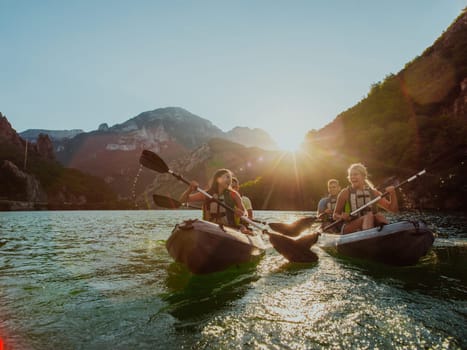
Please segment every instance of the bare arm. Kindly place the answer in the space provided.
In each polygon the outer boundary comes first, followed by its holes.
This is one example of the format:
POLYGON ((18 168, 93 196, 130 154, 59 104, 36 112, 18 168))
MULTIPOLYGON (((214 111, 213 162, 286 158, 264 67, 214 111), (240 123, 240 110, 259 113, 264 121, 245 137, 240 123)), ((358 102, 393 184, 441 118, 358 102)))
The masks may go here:
POLYGON ((188 202, 204 201, 205 197, 202 193, 198 192, 193 194, 190 193, 196 190, 199 185, 196 181, 192 181, 186 191, 182 193, 182 194, 179 199, 179 201, 183 203, 188 202))
POLYGON ((248 218, 253 219, 253 212, 251 200, 247 197, 243 197, 239 194, 241 198, 243 204, 248 214, 248 218))
MULTIPOLYGON (((398 202, 396 193, 395 188, 394 186, 390 186, 385 189, 390 195, 390 199, 388 200, 384 197, 380 199, 377 203, 378 206, 390 212, 396 212, 400 209, 398 207, 398 202)), ((382 194, 377 191, 376 190, 377 195, 381 195, 382 194)))
POLYGON ((241 198, 237 192, 235 191, 233 191, 234 195, 234 199, 236 206, 235 211, 235 215, 240 217, 245 215, 246 211, 242 202, 241 198))
POLYGON ((349 219, 349 214, 344 212, 344 208, 345 204, 349 197, 349 192, 347 188, 343 189, 343 191, 342 189, 337 198, 336 206, 333 215, 333 219, 336 220, 345 220, 345 221, 349 219))

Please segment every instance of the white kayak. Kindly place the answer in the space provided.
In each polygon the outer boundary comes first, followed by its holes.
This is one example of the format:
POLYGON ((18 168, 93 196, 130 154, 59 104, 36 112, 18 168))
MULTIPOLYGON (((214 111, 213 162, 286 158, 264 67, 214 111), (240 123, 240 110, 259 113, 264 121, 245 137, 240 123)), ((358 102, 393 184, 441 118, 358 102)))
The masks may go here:
POLYGON ((429 229, 425 223, 421 221, 402 221, 383 226, 344 235, 323 233, 320 238, 318 243, 321 248, 330 253, 361 259, 370 260, 386 264, 403 266, 416 264, 421 257, 427 254, 428 250, 432 247, 435 237, 433 232, 429 229))

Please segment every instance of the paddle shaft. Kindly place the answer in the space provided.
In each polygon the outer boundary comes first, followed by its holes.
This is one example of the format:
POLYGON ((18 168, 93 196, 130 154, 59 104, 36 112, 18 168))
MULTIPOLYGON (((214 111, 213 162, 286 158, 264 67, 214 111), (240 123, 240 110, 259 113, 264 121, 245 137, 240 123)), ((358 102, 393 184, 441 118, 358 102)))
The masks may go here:
MULTIPOLYGON (((374 204, 380 200, 380 199, 389 194, 389 193, 390 192, 386 191, 361 207, 357 209, 350 213, 350 217, 355 215, 364 209, 374 204)), ((416 179, 427 172, 426 171, 425 169, 402 182, 394 187, 396 189, 416 179)), ((341 219, 338 220, 323 228, 323 232, 339 224, 345 220, 341 219)))
MULTIPOLYGON (((205 196, 217 203, 217 204, 234 213, 235 213, 235 210, 229 206, 215 198, 210 194, 197 186, 196 190, 203 194, 205 196)), ((247 223, 259 229, 263 232, 265 231, 265 228, 246 217, 242 216, 239 218, 246 223, 247 223)), ((169 173, 180 181, 181 181, 188 185, 191 185, 191 183, 181 175, 176 173, 169 169, 168 172, 169 173)))
MULTIPOLYGON (((191 205, 187 203, 183 204, 177 200, 174 199, 169 197, 155 194, 154 193, 153 198, 155 204, 164 208, 168 208, 173 209, 181 207, 185 207, 195 209, 202 210, 202 207, 191 205)), ((250 219, 250 220, 263 225, 268 225, 268 223, 267 222, 251 218, 250 219)))

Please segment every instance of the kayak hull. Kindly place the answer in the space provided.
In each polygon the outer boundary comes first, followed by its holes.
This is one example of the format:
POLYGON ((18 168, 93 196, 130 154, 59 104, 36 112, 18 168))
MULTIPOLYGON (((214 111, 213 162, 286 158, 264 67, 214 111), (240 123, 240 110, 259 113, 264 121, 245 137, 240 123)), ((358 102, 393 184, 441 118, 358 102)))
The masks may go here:
POLYGON ((184 264, 193 274, 203 274, 221 271, 226 269, 231 266, 252 261, 262 255, 266 247, 260 236, 252 236, 244 234, 232 228, 223 226, 202 220, 189 220, 175 226, 170 236, 166 242, 166 247, 168 252, 175 261, 184 264))
POLYGON ((344 235, 332 234, 322 234, 319 244, 325 251, 339 255, 355 258, 369 260, 390 265, 405 266, 416 264, 422 256, 426 255, 429 250, 432 246, 435 238, 434 234, 427 226, 424 222, 401 221, 396 223, 386 225, 381 228, 375 228, 344 235))

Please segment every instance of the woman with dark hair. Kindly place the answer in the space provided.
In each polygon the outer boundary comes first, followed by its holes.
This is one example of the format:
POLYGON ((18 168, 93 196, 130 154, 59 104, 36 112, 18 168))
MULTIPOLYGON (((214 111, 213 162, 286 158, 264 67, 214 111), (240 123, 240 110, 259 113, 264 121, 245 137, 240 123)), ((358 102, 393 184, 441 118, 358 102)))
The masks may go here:
POLYGON ((199 186, 196 181, 192 181, 188 189, 181 195, 180 200, 182 202, 204 202, 203 207, 203 219, 209 221, 216 223, 234 227, 240 227, 240 217, 246 215, 246 212, 239 194, 231 188, 232 180, 232 174, 230 170, 226 169, 219 169, 214 174, 210 182, 210 186, 207 192, 219 201, 223 202, 227 206, 234 209, 235 214, 216 203, 213 199, 207 198, 200 192, 192 193, 199 186))

